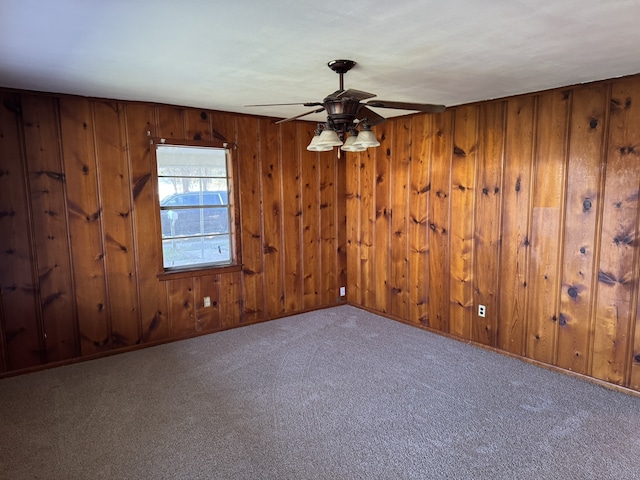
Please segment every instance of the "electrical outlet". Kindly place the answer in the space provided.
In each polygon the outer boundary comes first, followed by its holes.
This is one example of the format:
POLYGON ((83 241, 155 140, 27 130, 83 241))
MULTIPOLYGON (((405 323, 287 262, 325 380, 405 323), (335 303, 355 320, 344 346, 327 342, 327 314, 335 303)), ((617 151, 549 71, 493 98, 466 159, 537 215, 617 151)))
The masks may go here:
POLYGON ((486 315, 486 307, 483 305, 479 305, 478 308, 478 316, 481 317, 485 317, 486 315))
POLYGON ((211 300, 209 296, 205 296, 207 297, 204 297, 204 307, 207 308, 211 307, 211 300))
POLYGON ((340 286, 340 296, 343 297, 346 295, 346 289, 343 285, 341 288, 340 286))

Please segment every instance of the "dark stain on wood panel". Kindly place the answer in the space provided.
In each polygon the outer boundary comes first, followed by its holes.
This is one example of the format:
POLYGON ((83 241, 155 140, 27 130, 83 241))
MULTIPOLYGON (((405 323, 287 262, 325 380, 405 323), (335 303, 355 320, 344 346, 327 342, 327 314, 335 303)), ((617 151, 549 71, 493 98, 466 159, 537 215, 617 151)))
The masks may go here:
POLYGON ((448 232, 450 219, 450 192, 452 164, 453 140, 453 117, 454 111, 448 110, 443 113, 432 116, 434 133, 431 152, 431 185, 429 191, 429 212, 428 216, 429 234, 428 240, 430 253, 429 274, 430 278, 429 309, 429 322, 427 326, 445 332, 449 332, 450 281, 450 265, 449 248, 450 236, 448 232))
POLYGON ((41 319, 37 301, 38 280, 35 271, 29 210, 29 195, 24 175, 24 160, 21 128, 22 118, 21 97, 17 94, 0 92, 0 100, 4 108, 0 108, 0 157, 2 161, 0 168, 0 246, 0 306, 2 317, 0 341, 2 344, 3 370, 14 370, 36 366, 44 361, 44 350, 41 319))
POLYGON ((65 181, 61 161, 58 101, 54 98, 32 95, 24 95, 22 105, 23 109, 24 135, 33 230, 34 245, 36 253, 40 302, 42 310, 43 331, 47 362, 66 360, 75 357, 79 352, 76 316, 70 259, 69 239, 65 201, 65 181), (48 175, 43 172, 55 172, 55 175, 48 175))
POLYGON ((243 237, 242 245, 244 317, 249 322, 263 318, 265 310, 265 298, 263 252, 262 215, 262 205, 261 160, 258 145, 258 121, 254 118, 244 116, 237 119, 238 141, 238 148, 236 152, 239 165, 239 173, 241 213, 241 226, 243 237))
POLYGON ((496 346, 497 342, 500 263, 499 263, 501 247, 500 242, 503 174, 504 168, 505 128, 505 102, 484 103, 480 108, 480 121, 484 128, 479 136, 479 149, 476 185, 474 241, 474 279, 475 305, 485 305, 487 314, 484 318, 479 316, 473 321, 472 332, 472 339, 485 345, 496 346))
POLYGON ((606 125, 607 89, 603 84, 596 87, 575 90, 572 104, 568 167, 566 214, 565 227, 562 291, 560 307, 561 313, 558 335, 557 366, 584 374, 588 373, 592 329, 592 303, 595 274, 593 253, 597 242, 598 231, 597 227, 601 180, 600 176, 603 152, 604 132, 603 126, 606 125))
POLYGON ((638 250, 636 243, 638 223, 638 189, 640 174, 639 155, 629 152, 628 145, 640 145, 640 106, 630 100, 640 97, 640 83, 621 79, 612 86, 608 144, 603 201, 597 296, 591 372, 593 376, 615 384, 625 384, 628 378, 629 362, 633 332, 636 323, 638 250))
POLYGON ((452 214, 449 237, 450 259, 449 298, 449 333, 471 340, 474 302, 473 290, 474 280, 473 263, 474 247, 473 222, 477 156, 478 152, 478 116, 479 110, 477 106, 457 108, 454 112, 454 144, 451 169, 450 207, 452 214))
POLYGON ((497 348, 519 355, 524 354, 524 346, 528 316, 526 308, 526 280, 528 276, 529 241, 528 243, 532 169, 535 116, 535 96, 516 98, 508 102, 504 169, 503 173, 502 237, 500 261, 501 289, 498 316, 497 348))
POLYGON ((161 264, 161 253, 155 241, 150 240, 159 237, 155 209, 156 195, 153 183, 151 179, 153 166, 149 136, 157 136, 155 121, 155 108, 142 104, 125 104, 128 160, 133 203, 132 212, 137 278, 138 304, 141 326, 141 343, 170 338, 167 298, 165 286, 157 278, 161 264))
POLYGON ((104 231, 104 244, 106 253, 107 279, 111 333, 115 346, 128 346, 137 344, 141 341, 142 329, 138 300, 138 274, 136 270, 132 220, 130 213, 133 207, 131 197, 125 193, 130 191, 130 172, 125 150, 121 146, 126 144, 125 119, 123 107, 116 103, 94 102, 94 114, 96 129, 96 152, 100 175, 100 197, 104 210, 102 223, 104 231))
POLYGON ((87 99, 78 99, 74 97, 63 97, 60 101, 60 116, 63 156, 67 187, 67 200, 71 249, 74 253, 73 266, 73 273, 76 283, 74 290, 80 340, 81 355, 88 355, 109 349, 111 343, 102 339, 110 338, 111 329, 105 278, 106 274, 104 265, 105 249, 102 241, 101 214, 102 209, 98 194, 98 172, 96 161, 94 140, 95 136, 92 102, 87 99))
POLYGON ((431 116, 421 115, 412 116, 411 143, 411 159, 409 177, 409 251, 408 255, 409 263, 409 313, 408 318, 411 322, 422 325, 428 325, 429 283, 429 277, 428 272, 429 264, 428 225, 427 213, 429 209, 430 161, 432 136, 431 131, 431 116))

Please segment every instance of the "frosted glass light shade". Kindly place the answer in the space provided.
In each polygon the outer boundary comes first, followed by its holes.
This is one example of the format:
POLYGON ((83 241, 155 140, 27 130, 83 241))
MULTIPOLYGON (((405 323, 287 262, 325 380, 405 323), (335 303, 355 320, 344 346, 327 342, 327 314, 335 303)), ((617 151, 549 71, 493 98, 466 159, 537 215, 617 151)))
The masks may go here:
POLYGON ((344 143, 340 139, 335 131, 331 128, 325 128, 320 135, 318 143, 319 146, 328 146, 332 147, 336 146, 340 146, 344 143))
POLYGON ((356 145, 357 134, 351 134, 344 143, 340 150, 351 152, 357 152, 366 150, 367 147, 363 145, 356 145))
POLYGON ((333 146, 327 145, 319 145, 320 138, 320 134, 316 134, 312 139, 310 143, 307 147, 308 152, 309 151, 327 151, 332 150, 333 146))
POLYGON ((362 129, 358 135, 354 144, 356 146, 360 145, 366 148, 372 147, 376 147, 380 146, 380 142, 376 138, 374 133, 369 129, 362 129))

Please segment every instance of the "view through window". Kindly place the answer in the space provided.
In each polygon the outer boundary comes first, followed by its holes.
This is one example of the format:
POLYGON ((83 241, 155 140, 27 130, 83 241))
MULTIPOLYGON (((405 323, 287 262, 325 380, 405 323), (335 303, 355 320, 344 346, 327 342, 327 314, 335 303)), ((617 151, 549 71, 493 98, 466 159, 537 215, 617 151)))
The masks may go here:
POLYGON ((212 266, 233 265, 232 230, 229 179, 228 161, 229 151, 225 148, 158 144, 156 148, 157 172, 162 238, 163 264, 165 270, 212 266))

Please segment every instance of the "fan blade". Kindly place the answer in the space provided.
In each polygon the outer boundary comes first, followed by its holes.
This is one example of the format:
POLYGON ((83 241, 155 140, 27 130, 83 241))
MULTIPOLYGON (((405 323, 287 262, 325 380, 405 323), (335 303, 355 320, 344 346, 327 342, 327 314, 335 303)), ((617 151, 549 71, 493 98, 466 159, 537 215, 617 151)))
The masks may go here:
POLYGON ((359 100, 363 100, 375 97, 377 95, 370 93, 354 89, 343 90, 341 93, 336 92, 337 95, 336 98, 340 98, 345 97, 354 99, 359 100))
POLYGON ((321 103, 317 102, 298 102, 294 103, 284 103, 262 104, 258 104, 244 105, 244 107, 253 107, 274 106, 281 106, 298 105, 309 106, 322 105, 321 103))
POLYGON ((323 108, 321 108, 306 112, 299 115, 281 120, 275 122, 275 124, 278 124, 294 120, 310 114, 318 113, 324 110, 324 106, 323 108))
POLYGON ((374 126, 382 123, 387 120, 375 112, 364 106, 361 106, 358 111, 357 118, 363 122, 366 118, 366 123, 370 125, 370 126, 374 126))
POLYGON ((444 111, 446 107, 444 105, 426 104, 403 102, 389 101, 379 100, 375 100, 364 104, 370 107, 388 108, 406 110, 414 110, 429 113, 439 113, 444 111))

